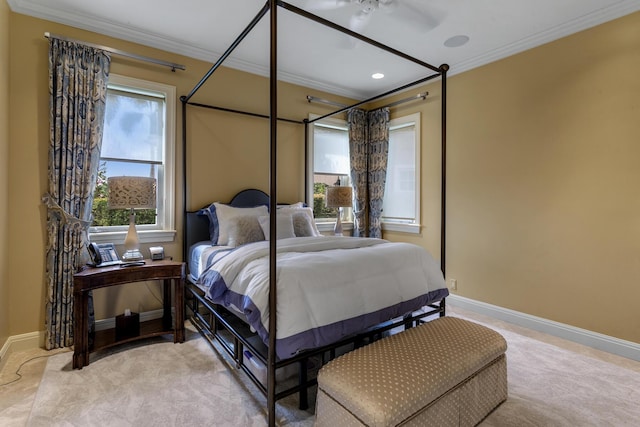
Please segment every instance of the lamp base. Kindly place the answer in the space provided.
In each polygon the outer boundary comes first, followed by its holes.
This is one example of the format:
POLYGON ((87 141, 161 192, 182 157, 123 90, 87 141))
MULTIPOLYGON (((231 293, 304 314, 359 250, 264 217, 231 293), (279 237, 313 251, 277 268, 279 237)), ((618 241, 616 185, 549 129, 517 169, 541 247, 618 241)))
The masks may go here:
POLYGON ((338 208, 337 218, 336 223, 334 229, 334 235, 337 236, 343 236, 343 229, 341 221, 341 214, 342 208, 338 208))
POLYGON ((132 250, 128 250, 123 254, 122 259, 124 262, 139 261, 144 259, 144 257, 142 253, 137 249, 130 249, 132 250))
POLYGON ((127 234, 125 238, 124 245, 126 251, 122 257, 123 262, 133 262, 145 259, 139 249, 139 241, 135 224, 135 211, 131 208, 129 226, 127 234))

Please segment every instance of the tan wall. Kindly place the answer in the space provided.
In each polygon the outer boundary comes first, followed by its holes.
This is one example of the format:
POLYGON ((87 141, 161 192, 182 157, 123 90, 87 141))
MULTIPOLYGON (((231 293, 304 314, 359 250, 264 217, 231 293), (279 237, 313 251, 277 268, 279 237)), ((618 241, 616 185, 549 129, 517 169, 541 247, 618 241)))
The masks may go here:
MULTIPOLYGON (((209 68, 211 64, 11 12, 10 16, 11 30, 11 107, 12 113, 10 179, 17 184, 12 187, 9 198, 11 228, 8 241, 11 247, 8 277, 11 294, 9 310, 10 335, 43 330, 45 318, 45 266, 44 262, 46 213, 40 199, 47 190, 49 108, 48 87, 48 41, 43 37, 44 31, 186 65, 187 71, 172 72, 167 68, 114 56, 110 72, 176 86, 178 97, 188 93, 209 68)), ((268 190, 268 141, 265 137, 268 121, 264 119, 246 118, 240 119, 234 115, 189 107, 189 143, 192 147, 189 158, 189 179, 194 183, 188 204, 191 210, 215 200, 226 201, 241 188, 252 187, 268 190), (200 173, 190 172, 199 167, 200 173)), ((249 74, 220 68, 192 101, 264 114, 268 113, 268 80, 249 74)), ((278 198, 283 201, 297 201, 304 197, 303 126, 287 125, 279 127, 278 135, 279 183, 278 198)), ((161 293, 156 283, 97 291, 94 296, 97 319, 110 317, 128 307, 134 310, 146 311, 160 307, 157 298, 161 293)), ((282 83, 280 93, 279 116, 302 120, 311 112, 322 113, 323 109, 306 103, 307 89, 282 83)), ((180 260, 182 249, 182 210, 181 103, 178 102, 176 131, 177 157, 177 235, 175 243, 163 243, 165 253, 180 260)))
POLYGON ((448 277, 457 278, 461 295, 634 342, 640 342, 640 318, 637 313, 640 295, 640 200, 638 196, 640 145, 640 81, 636 72, 640 67, 640 12, 451 79, 449 144, 448 277))
POLYGON ((9 9, 5 0, 0 0, 0 348, 2 348, 10 334, 9 321, 9 309, 10 305, 9 294, 8 265, 9 242, 8 235, 8 222, 9 202, 8 197, 9 176, 8 172, 9 156, 9 69, 9 9))
MULTIPOLYGON (((640 170, 640 78, 640 12, 520 54, 450 78, 448 88, 448 140, 447 277, 457 279, 459 295, 634 342, 640 342, 640 318, 637 311, 640 298, 640 170)), ((440 136, 423 127, 423 143, 429 145, 440 136)), ((386 237, 394 239, 421 240, 388 233, 386 237)), ((422 208, 429 209, 429 199, 423 194, 422 208)), ((432 239, 428 228, 422 239, 432 239)))

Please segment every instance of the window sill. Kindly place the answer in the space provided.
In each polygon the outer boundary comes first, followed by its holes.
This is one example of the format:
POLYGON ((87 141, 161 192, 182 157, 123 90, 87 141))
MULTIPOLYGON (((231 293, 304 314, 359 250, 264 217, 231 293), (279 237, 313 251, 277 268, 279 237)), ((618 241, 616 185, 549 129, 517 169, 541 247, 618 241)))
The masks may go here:
MULTIPOLYGON (((151 230, 149 231, 138 231, 138 236, 140 243, 150 243, 173 242, 175 239, 176 230, 151 230)), ((127 233, 126 229, 125 231, 90 233, 89 237, 91 242, 96 243, 106 243, 123 244, 127 233)))
POLYGON ((382 222, 382 230, 387 231, 400 232, 414 234, 420 234, 421 228, 420 224, 410 224, 398 223, 382 222))
MULTIPOLYGON (((317 229, 321 232, 333 232, 335 228, 335 221, 333 222, 316 222, 317 229)), ((344 230, 353 230, 353 223, 351 222, 342 222, 343 231, 344 230)))

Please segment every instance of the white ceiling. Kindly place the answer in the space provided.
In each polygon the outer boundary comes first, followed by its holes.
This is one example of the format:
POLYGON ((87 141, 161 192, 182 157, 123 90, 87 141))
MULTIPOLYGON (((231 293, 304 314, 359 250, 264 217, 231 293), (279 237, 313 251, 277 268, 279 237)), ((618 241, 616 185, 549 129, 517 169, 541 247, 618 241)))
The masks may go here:
MULTIPOLYGON (((450 76, 628 14, 640 9, 640 0, 380 0, 380 7, 371 13, 367 22, 358 32, 381 43, 435 66, 450 64, 450 76), (445 47, 445 40, 458 35, 469 36, 469 42, 459 47, 445 47)), ((247 26, 265 4, 265 0, 7 0, 13 11, 127 40, 214 63, 247 26)), ((381 93, 430 74, 425 68, 359 41, 278 7, 278 66, 280 79, 337 94, 362 99, 381 93), (370 76, 373 72, 383 72, 386 78, 374 81, 370 76)), ((262 75, 269 75, 269 17, 268 13, 225 62, 226 66, 262 75)), ((352 26, 361 21, 351 21, 362 7, 361 0, 289 0, 290 4, 304 9, 344 27, 352 26)))

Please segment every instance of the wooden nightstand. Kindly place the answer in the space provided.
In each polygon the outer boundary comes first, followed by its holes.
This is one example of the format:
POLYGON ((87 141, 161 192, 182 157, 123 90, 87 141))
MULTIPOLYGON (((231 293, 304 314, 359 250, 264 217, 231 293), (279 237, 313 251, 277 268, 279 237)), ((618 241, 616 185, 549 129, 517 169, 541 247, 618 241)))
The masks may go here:
POLYGON ((145 260, 145 265, 128 267, 114 266, 87 269, 74 275, 73 291, 74 295, 74 342, 73 369, 80 369, 85 366, 89 365, 89 353, 123 343, 159 335, 173 334, 175 343, 183 343, 185 338, 184 315, 184 297, 185 263, 166 260, 155 261, 145 260), (127 283, 148 281, 151 280, 163 280, 163 318, 140 322, 140 335, 116 340, 115 328, 96 332, 92 348, 89 348, 88 313, 88 292, 94 289, 120 285, 127 283), (173 281, 174 307, 174 315, 172 320, 171 287, 173 281))

